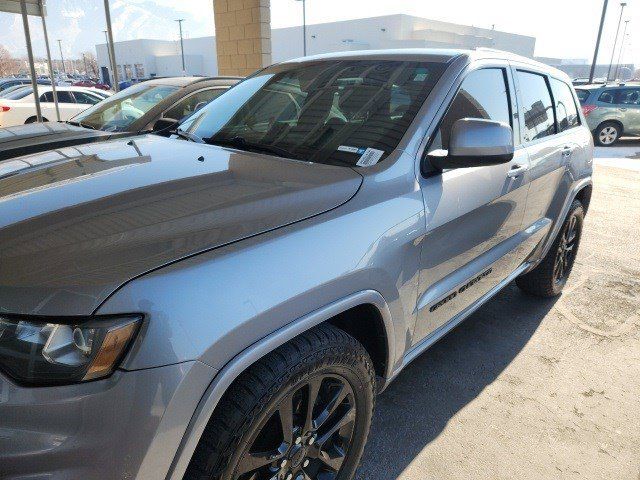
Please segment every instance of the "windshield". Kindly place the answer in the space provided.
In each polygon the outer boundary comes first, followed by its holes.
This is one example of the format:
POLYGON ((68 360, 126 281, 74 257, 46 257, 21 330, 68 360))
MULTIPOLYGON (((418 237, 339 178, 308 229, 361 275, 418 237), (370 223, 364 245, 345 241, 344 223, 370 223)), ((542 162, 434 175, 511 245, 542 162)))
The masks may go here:
POLYGON ((0 92, 0 98, 8 98, 9 95, 13 94, 17 91, 25 88, 29 88, 24 85, 20 84, 19 85, 15 85, 4 90, 0 92))
POLYGON ((32 96, 33 91, 33 87, 24 87, 20 89, 17 89, 7 94, 4 98, 8 100, 19 100, 26 97, 31 95, 32 96))
POLYGON ((126 131, 128 127, 163 100, 180 89, 180 87, 164 85, 151 85, 142 83, 131 87, 116 94, 73 117, 72 122, 78 122, 87 127, 109 131, 126 131))
POLYGON ((308 161, 352 166, 373 164, 381 160, 394 150, 446 66, 445 64, 407 61, 362 60, 333 60, 276 65, 261 71, 237 85, 183 122, 181 129, 211 144, 225 145, 244 150, 257 151, 308 161))

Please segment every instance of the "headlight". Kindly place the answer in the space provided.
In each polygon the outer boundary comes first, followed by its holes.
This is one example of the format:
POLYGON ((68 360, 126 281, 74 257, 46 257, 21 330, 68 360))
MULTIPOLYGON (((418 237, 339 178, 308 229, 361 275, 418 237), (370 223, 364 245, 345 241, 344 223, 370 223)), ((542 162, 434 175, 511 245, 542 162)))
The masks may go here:
POLYGON ((81 382, 105 377, 111 374, 118 364, 135 336, 141 321, 141 317, 94 317, 86 319, 46 319, 50 321, 33 318, 4 316, 0 314, 0 369, 18 382, 38 386, 81 382))

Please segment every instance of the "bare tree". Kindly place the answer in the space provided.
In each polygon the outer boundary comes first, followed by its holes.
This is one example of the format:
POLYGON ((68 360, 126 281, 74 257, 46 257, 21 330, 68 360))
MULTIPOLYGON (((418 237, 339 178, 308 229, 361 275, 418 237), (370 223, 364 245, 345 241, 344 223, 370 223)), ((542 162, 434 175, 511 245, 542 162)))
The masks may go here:
POLYGON ((4 46, 0 45, 0 77, 14 74, 19 73, 20 67, 20 61, 14 58, 10 53, 4 46))
POLYGON ((84 56, 84 60, 86 61, 88 71, 86 73, 87 75, 91 75, 98 78, 98 67, 97 60, 93 52, 89 51, 85 51, 87 52, 82 52, 81 56, 84 56))

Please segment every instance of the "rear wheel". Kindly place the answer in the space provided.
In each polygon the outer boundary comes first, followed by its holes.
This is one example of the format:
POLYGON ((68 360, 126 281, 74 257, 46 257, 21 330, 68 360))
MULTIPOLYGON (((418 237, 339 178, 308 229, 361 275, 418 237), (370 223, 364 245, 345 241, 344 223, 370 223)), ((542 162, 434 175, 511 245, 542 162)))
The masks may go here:
POLYGON ((353 338, 335 327, 323 325, 298 337, 261 360, 240 376, 225 395, 205 430, 184 477, 188 480, 348 480, 352 478, 359 463, 370 427, 374 403, 375 377, 373 366, 365 349, 353 338))
POLYGON ((573 267, 579 246, 584 218, 584 210, 580 201, 574 200, 563 225, 555 241, 542 262, 531 271, 517 278, 516 283, 524 292, 543 297, 552 297, 560 294, 573 267))
POLYGON ((615 144, 620 137, 621 133, 621 129, 619 125, 613 122, 605 122, 597 127, 594 133, 594 137, 597 145, 602 146, 611 146, 615 144))

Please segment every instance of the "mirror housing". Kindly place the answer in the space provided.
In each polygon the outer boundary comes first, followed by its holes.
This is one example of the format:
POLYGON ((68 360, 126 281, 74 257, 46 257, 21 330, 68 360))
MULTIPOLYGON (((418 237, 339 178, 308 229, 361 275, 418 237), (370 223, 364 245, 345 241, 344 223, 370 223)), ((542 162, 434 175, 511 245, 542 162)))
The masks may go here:
POLYGON ((512 160, 514 153, 513 132, 511 127, 501 122, 483 119, 464 118, 456 121, 453 125, 451 131, 448 151, 439 150, 429 153, 428 157, 434 167, 440 170, 447 169, 495 165, 506 163, 512 160))
POLYGON ((154 133, 161 134, 169 134, 169 132, 177 128, 179 121, 175 119, 169 118, 158 118, 153 125, 152 130, 154 133))

